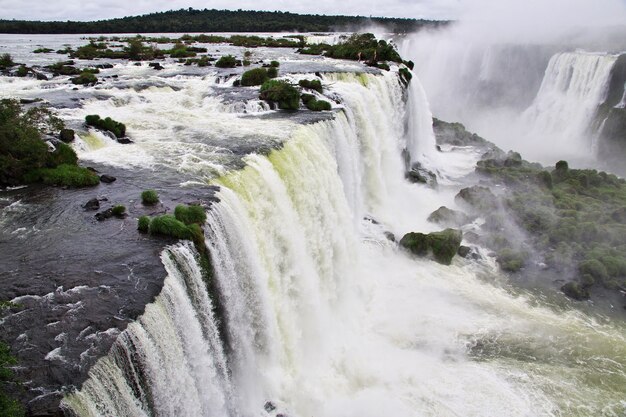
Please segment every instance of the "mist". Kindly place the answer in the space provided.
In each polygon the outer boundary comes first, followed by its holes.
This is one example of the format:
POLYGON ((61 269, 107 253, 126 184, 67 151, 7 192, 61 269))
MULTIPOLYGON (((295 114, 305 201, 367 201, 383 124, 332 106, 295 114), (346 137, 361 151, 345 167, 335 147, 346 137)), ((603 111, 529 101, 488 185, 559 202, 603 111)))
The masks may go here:
POLYGON ((418 32, 402 42, 402 55, 415 61, 416 70, 427 94, 434 117, 464 123, 466 127, 505 149, 519 150, 526 158, 547 164, 566 158, 577 166, 598 166, 596 154, 598 132, 592 129, 599 107, 607 96, 608 85, 617 56, 626 49, 626 3, 616 0, 591 1, 587 0, 514 1, 474 0, 463 4, 458 21, 443 29, 418 32))

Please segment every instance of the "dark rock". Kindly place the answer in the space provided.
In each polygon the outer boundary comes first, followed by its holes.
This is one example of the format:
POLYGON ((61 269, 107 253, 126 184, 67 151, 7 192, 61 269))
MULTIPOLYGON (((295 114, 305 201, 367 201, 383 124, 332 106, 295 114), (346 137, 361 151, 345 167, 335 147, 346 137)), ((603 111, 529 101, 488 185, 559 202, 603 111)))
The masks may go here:
POLYGON ((435 173, 425 168, 419 163, 414 163, 411 168, 405 175, 405 178, 409 181, 413 183, 421 183, 426 184, 434 188, 437 186, 437 177, 435 173))
POLYGON ((75 136, 75 131, 72 129, 62 129, 59 134, 59 137, 63 142, 68 143, 73 141, 75 136))
POLYGON ((132 65, 138 66, 142 66, 141 62, 136 62, 132 65))
POLYGON ((116 139, 118 143, 123 144, 132 144, 133 142, 132 140, 126 137, 121 137, 123 138, 118 138, 116 139))
POLYGON ((385 231, 384 234, 386 238, 390 241, 395 243, 396 241, 395 235, 393 233, 389 231, 385 231))
POLYGON ((419 256, 427 256, 432 253, 435 260, 440 263, 449 266, 454 256, 458 252, 462 238, 462 231, 453 229, 445 229, 445 230, 428 234, 410 232, 406 234, 400 241, 400 245, 408 250, 412 253, 419 256))
POLYGON ((617 222, 622 223, 622 224, 626 223, 626 207, 620 207, 611 214, 611 218, 617 222))
POLYGON ((566 296, 575 300, 580 301, 588 300, 590 296, 588 289, 581 286, 575 282, 569 282, 562 286, 561 290, 566 296))
POLYGON ((20 104, 32 104, 34 103, 43 101, 43 99, 41 98, 27 99, 29 98, 23 98, 19 100, 20 104))
POLYGON ((35 76, 37 80, 46 81, 48 80, 48 77, 44 74, 36 71, 32 71, 35 76))
POLYGON ((465 258, 467 258, 471 251, 471 249, 470 247, 461 245, 458 250, 457 253, 460 257, 465 258))
POLYGON ((100 172, 98 170, 92 167, 87 167, 85 168, 92 172, 96 173, 100 172))
POLYGON ((160 63, 156 62, 152 63, 147 64, 150 65, 148 66, 156 70, 163 70, 164 68, 160 63))
POLYGON ((114 209, 110 208, 106 210, 98 213, 96 213, 95 218, 99 221, 103 221, 110 218, 114 216, 113 210, 114 209))
POLYGON ((105 64, 99 64, 95 65, 95 68, 102 69, 109 69, 114 67, 113 65, 108 63, 103 63, 105 64))
POLYGON ((268 413, 269 413, 275 410, 276 408, 276 407, 271 401, 267 401, 264 406, 264 410, 268 413))
POLYGON ((105 174, 103 175, 101 175, 100 178, 101 182, 106 183, 111 183, 117 180, 116 179, 116 178, 112 176, 105 174))
POLYGON ((470 218, 465 214, 461 212, 450 209, 444 206, 442 206, 430 214, 427 220, 434 223, 440 224, 446 226, 460 226, 469 222, 470 218))
POLYGON ((82 206, 85 210, 97 210, 100 208, 100 204, 98 199, 96 198, 90 199, 87 203, 82 206))
POLYGON ((463 202, 476 209, 483 210, 490 210, 497 207, 497 198, 491 191, 489 188, 481 186, 473 186, 460 190, 459 193, 455 196, 455 200, 463 202))
POLYGON ((436 145, 436 147, 437 151, 442 152, 443 152, 441 147, 440 145, 436 145))

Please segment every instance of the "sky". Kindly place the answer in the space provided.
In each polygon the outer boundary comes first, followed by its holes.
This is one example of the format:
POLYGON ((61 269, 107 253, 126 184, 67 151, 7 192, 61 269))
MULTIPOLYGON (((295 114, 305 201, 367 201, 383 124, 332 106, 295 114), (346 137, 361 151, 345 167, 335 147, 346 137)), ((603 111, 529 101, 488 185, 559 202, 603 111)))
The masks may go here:
POLYGON ((272 11, 277 10, 298 13, 335 15, 341 14, 353 15, 417 18, 440 19, 454 18, 458 16, 463 0, 319 0, 313 1, 279 0, 156 0, 31 0, 0 0, 0 19, 46 20, 98 20, 192 7, 197 9, 264 10, 272 11))

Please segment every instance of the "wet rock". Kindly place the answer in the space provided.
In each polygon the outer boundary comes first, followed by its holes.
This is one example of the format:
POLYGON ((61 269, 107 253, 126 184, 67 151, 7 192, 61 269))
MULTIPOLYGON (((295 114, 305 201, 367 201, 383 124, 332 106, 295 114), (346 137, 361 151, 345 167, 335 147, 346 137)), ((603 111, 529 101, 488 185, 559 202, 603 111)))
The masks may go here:
POLYGON ((445 265, 450 265, 453 258, 458 252, 462 238, 462 231, 453 229, 446 229, 442 231, 427 234, 411 232, 406 234, 399 242, 400 245, 414 254, 421 257, 429 256, 431 254, 436 261, 445 265))
POLYGON ((419 163, 414 163, 409 171, 405 174, 405 178, 409 181, 413 183, 419 183, 426 184, 434 188, 437 186, 437 178, 435 173, 425 168, 419 163))
POLYGON ((386 238, 390 241, 395 243, 396 241, 395 235, 393 233, 389 231, 385 231, 384 234, 386 238))
POLYGON ((112 182, 116 181, 116 177, 111 176, 106 174, 104 174, 100 176, 100 178, 101 182, 106 183, 112 183, 112 182))
POLYGON ((72 129, 62 129, 59 134, 59 136, 60 140, 66 143, 72 142, 74 139, 75 135, 75 131, 72 129))
POLYGON ((471 251, 471 249, 470 247, 461 245, 458 250, 457 253, 460 257, 465 258, 466 258, 470 255, 471 251))
POLYGON ((123 144, 132 144, 133 142, 132 140, 126 137, 121 137, 123 138, 118 138, 116 139, 118 143, 123 144))
POLYGON ((268 413, 269 413, 275 410, 276 408, 276 407, 271 401, 267 401, 264 406, 264 410, 268 413))
POLYGON ((147 64, 150 65, 148 66, 156 70, 163 70, 164 68, 161 64, 157 62, 147 64))
POLYGON ((568 297, 575 300, 580 301, 588 300, 590 296, 588 289, 582 286, 576 282, 569 282, 561 287, 561 291, 568 297))
POLYGON ((95 68, 102 69, 109 69, 115 67, 111 64, 107 63, 103 64, 98 64, 94 66, 95 68))
POLYGON ((111 208, 108 209, 101 212, 96 213, 95 216, 96 220, 101 221, 103 221, 110 218, 114 216, 113 209, 111 208))
POLYGON ((453 210, 448 208, 444 206, 442 206, 430 214, 427 220, 433 223, 440 224, 446 226, 460 226, 469 222, 470 218, 465 214, 459 211, 453 210))
POLYGON ((94 198, 90 200, 82 206, 84 209, 89 211, 93 210, 97 210, 100 208, 100 204, 98 199, 96 198, 94 198))
POLYGON ((455 196, 455 200, 463 202, 476 209, 483 210, 490 210, 497 207, 497 198, 488 187, 478 186, 473 186, 460 190, 459 193, 455 196))
POLYGON ((47 81, 48 79, 48 77, 44 74, 36 71, 32 71, 32 72, 35 76, 37 80, 43 81, 47 81))

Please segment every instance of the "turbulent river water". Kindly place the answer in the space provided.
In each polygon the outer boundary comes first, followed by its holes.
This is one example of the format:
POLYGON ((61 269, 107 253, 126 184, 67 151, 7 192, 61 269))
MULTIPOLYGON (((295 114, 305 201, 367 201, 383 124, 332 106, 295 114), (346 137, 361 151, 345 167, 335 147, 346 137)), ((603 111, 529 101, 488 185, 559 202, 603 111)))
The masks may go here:
MULTIPOLYGON (((425 219, 441 205, 455 208, 454 195, 464 186, 480 154, 472 148, 448 147, 436 153, 428 100, 417 76, 404 89, 395 71, 368 70, 359 64, 297 55, 293 50, 258 48, 252 54, 258 60, 279 59, 283 77, 294 81, 319 75, 334 110, 322 113, 274 111, 258 100, 256 89, 231 86, 240 70, 190 69, 168 61, 163 72, 122 62, 102 72, 103 84, 73 91, 66 80, 41 81, 3 77, 0 86, 3 96, 46 99, 80 136, 74 145, 82 162, 116 174, 119 181, 91 192, 130 205, 130 218, 97 226, 78 211, 90 192, 48 195, 42 204, 32 200, 43 191, 28 189, 2 191, 2 256, 13 258, 18 251, 30 253, 27 261, 14 260, 0 275, 2 292, 26 308, 3 319, 3 327, 13 326, 11 346, 40 369, 29 388, 43 396, 64 394, 61 407, 68 415, 85 416, 486 416, 624 416, 626 412, 626 327, 622 321, 575 308, 561 296, 517 289, 508 285, 489 252, 479 247, 480 260, 456 258, 450 267, 408 256, 390 239, 411 231, 434 231, 438 227, 425 219), (137 201, 140 189, 157 188, 170 210, 178 201, 205 203, 208 217, 204 230, 213 265, 213 291, 207 291, 196 250, 190 243, 173 242, 160 252, 153 240, 136 234, 134 219, 145 212, 137 201), (107 115, 126 124, 133 144, 123 145, 81 125, 87 114, 107 115), (419 162, 438 172, 438 190, 405 181, 405 148, 412 162, 419 162), (64 261, 47 264, 53 284, 37 286, 33 264, 62 252, 64 261), (85 275, 64 273, 74 261, 85 275), (94 251, 94 263, 111 272, 103 275, 88 260, 94 251), (124 249, 113 258, 108 255, 117 244, 124 249), (22 353, 34 339, 38 343, 31 353, 22 353), (74 369, 73 377, 62 376, 64 369, 74 369), (37 220, 43 210, 47 220, 37 220)), ((19 61, 46 59, 26 53, 38 43, 52 47, 85 42, 75 37, 5 38, 4 43, 19 61)), ((210 52, 242 54, 243 49, 213 44, 210 52)), ((550 61, 552 67, 573 58, 566 54, 550 61)))

